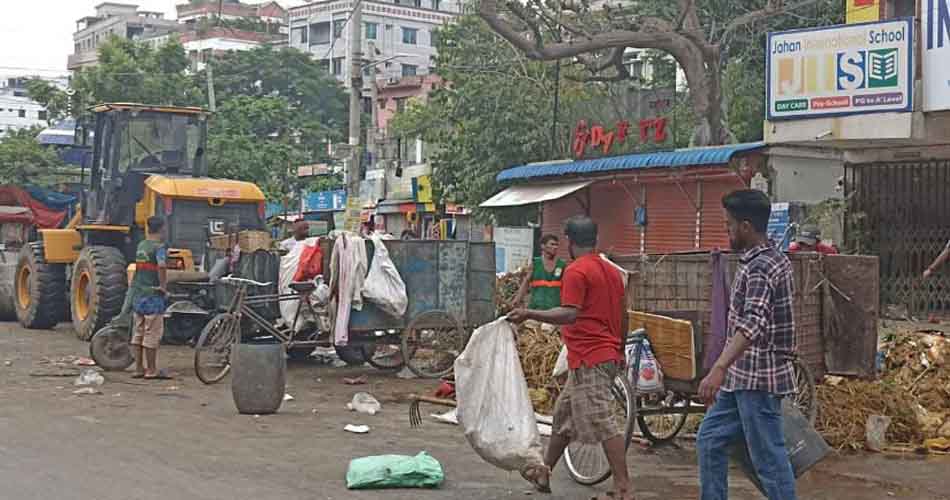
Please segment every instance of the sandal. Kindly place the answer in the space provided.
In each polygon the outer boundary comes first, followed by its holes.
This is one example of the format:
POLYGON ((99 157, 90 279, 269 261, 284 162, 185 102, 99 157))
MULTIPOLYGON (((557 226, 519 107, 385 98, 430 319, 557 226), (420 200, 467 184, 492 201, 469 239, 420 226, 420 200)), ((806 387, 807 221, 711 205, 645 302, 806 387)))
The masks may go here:
POLYGON ((172 380, 175 378, 164 369, 161 369, 157 374, 152 376, 146 375, 142 376, 146 380, 172 380))
POLYGON ((550 483, 551 469, 545 465, 529 465, 520 471, 522 477, 527 481, 532 484, 537 491, 543 493, 551 493, 550 483))
POLYGON ((145 373, 143 372, 139 372, 141 373, 135 373, 130 377, 133 379, 141 379, 145 377, 145 373))

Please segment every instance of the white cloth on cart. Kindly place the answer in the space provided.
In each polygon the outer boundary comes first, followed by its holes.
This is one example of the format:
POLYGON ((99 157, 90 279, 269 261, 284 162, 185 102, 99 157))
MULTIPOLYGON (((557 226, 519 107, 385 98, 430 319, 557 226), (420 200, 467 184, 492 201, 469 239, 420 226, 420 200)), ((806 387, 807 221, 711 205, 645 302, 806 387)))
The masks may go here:
MULTIPOLYGON (((298 241, 292 238, 282 241, 280 246, 289 252, 280 259, 279 286, 278 293, 283 294, 295 293, 290 286, 299 267, 301 256, 305 247, 319 245, 319 237, 313 237, 298 241)), ((299 331, 307 320, 313 320, 314 318, 297 317, 300 302, 295 300, 279 301, 279 305, 282 321, 288 326, 292 325, 299 331), (296 318, 296 325, 293 324, 296 318)))
POLYGON ((334 343, 339 346, 345 346, 348 342, 349 321, 351 309, 362 310, 362 290, 367 271, 367 261, 365 244, 362 237, 351 232, 341 232, 335 241, 331 257, 331 290, 337 290, 337 311, 334 330, 334 343))
POLYGON ((377 233, 372 233, 370 237, 374 244, 374 257, 365 281, 362 294, 367 301, 375 304, 383 311, 393 317, 400 318, 404 315, 408 306, 406 287, 399 273, 391 259, 381 236, 377 233))

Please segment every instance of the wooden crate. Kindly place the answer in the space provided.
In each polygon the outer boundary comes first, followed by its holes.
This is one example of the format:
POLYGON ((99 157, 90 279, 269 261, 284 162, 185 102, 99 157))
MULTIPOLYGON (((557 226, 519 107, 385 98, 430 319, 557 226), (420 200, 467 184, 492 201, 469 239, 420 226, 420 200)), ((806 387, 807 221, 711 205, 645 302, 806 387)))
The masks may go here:
POLYGON ((641 328, 645 329, 661 369, 665 377, 680 380, 690 381, 698 378, 699 354, 696 347, 698 343, 692 322, 649 313, 634 311, 628 311, 629 327, 631 331, 641 328))
POLYGON ((231 234, 211 236, 209 242, 212 249, 226 251, 231 249, 235 246, 239 246, 242 252, 249 253, 262 249, 266 250, 271 248, 272 242, 270 234, 265 231, 242 231, 237 234, 231 234))

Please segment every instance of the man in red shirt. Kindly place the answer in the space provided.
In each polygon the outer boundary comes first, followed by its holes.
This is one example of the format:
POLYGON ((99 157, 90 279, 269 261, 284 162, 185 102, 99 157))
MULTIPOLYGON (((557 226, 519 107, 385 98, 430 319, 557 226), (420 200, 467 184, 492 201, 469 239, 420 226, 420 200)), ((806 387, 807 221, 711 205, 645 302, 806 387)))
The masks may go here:
POLYGON ((596 254, 597 226, 589 217, 577 216, 567 220, 565 231, 573 261, 562 274, 561 307, 547 310, 516 309, 509 314, 509 320, 518 324, 528 319, 562 326, 562 336, 568 351, 569 378, 555 405, 552 434, 545 457, 544 470, 523 471, 523 475, 541 491, 549 491, 550 473, 571 441, 602 445, 611 468, 615 491, 606 497, 618 500, 633 500, 633 495, 626 463, 625 421, 611 409, 613 380, 624 364, 623 338, 627 328, 627 320, 623 280, 619 271, 596 254))
POLYGON ((827 244, 821 240, 820 233, 817 228, 805 227, 798 235, 795 240, 789 246, 789 253, 806 252, 815 252, 827 255, 834 255, 838 254, 838 250, 833 245, 827 244))

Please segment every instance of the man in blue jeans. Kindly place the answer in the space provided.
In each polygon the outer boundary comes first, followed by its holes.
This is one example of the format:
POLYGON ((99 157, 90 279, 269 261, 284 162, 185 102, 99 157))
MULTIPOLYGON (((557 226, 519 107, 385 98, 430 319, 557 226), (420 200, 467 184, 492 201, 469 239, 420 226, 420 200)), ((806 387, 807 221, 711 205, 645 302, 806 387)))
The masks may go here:
POLYGON ((771 203, 762 191, 742 190, 727 195, 723 200, 732 250, 742 253, 739 270, 734 280, 731 294, 727 343, 721 355, 700 386, 700 397, 712 404, 701 425, 697 444, 700 468, 701 500, 726 500, 728 496, 728 463, 730 446, 744 440, 757 475, 769 500, 792 500, 796 499, 794 474, 785 448, 781 402, 782 398, 795 392, 792 358, 795 347, 793 312, 793 279, 789 259, 769 242, 766 233, 771 203))

